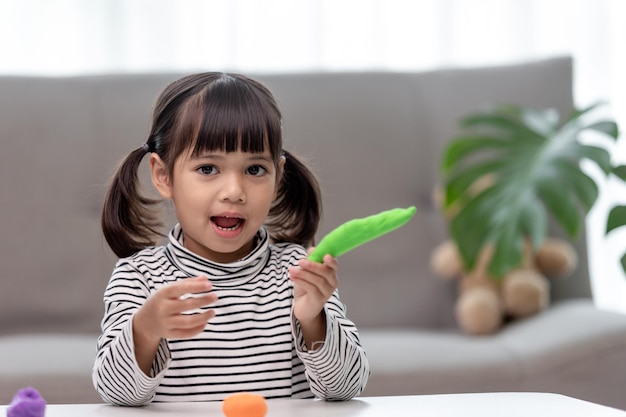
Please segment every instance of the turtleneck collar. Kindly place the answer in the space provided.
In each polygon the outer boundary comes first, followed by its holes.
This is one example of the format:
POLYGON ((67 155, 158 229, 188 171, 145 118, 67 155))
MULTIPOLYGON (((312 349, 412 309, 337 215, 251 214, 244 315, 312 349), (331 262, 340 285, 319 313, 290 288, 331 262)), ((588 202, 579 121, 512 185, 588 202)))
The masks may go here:
POLYGON ((223 264, 214 262, 195 254, 183 246, 183 233, 180 224, 177 224, 169 235, 169 242, 166 247, 166 252, 171 261, 181 270, 190 276, 200 276, 205 275, 215 284, 236 284, 245 282, 257 275, 265 266, 270 255, 269 246, 269 236, 265 228, 261 228, 256 236, 256 246, 247 256, 235 262, 223 264))

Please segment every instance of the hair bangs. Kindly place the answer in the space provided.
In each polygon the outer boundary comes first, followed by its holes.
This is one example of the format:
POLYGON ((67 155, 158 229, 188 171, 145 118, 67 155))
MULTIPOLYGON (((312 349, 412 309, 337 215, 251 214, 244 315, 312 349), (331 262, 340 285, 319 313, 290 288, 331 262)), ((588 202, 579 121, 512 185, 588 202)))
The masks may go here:
POLYGON ((270 101, 264 90, 253 88, 237 79, 231 76, 224 76, 190 100, 189 106, 183 119, 187 119, 187 131, 182 133, 191 139, 191 143, 186 143, 188 149, 192 149, 192 154, 196 155, 211 151, 261 153, 268 150, 276 162, 279 158, 282 148, 281 115, 270 96, 270 101))

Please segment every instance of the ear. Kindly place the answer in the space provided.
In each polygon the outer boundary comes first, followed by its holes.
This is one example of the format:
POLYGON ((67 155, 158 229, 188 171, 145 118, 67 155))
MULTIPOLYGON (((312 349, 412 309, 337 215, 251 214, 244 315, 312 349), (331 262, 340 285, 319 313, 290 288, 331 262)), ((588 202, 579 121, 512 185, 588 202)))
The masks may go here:
POLYGON ((171 189, 171 181, 170 176, 165 164, 159 156, 154 151, 150 155, 150 167, 152 183, 159 193, 164 199, 171 199, 172 194, 171 189))

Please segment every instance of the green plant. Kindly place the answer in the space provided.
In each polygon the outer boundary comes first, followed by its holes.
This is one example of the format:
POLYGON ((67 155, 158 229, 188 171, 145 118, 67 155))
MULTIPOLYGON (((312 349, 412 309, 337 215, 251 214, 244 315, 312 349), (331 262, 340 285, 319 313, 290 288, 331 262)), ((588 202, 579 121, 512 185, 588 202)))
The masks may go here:
MULTIPOLYGON (((607 223, 606 234, 608 234, 612 231, 618 228, 626 226, 626 205, 615 205, 611 210, 608 216, 607 223)), ((623 181, 626 182, 626 166, 622 165, 614 168, 612 172, 616 176, 623 181)), ((623 271, 626 273, 626 252, 621 258, 621 263, 623 271)))
MULTIPOLYGON (((577 235, 585 215, 595 203, 599 192, 596 182, 580 168, 583 160, 591 160, 607 175, 614 171, 607 148, 582 143, 579 139, 580 133, 586 130, 597 131, 615 140, 618 136, 618 126, 613 120, 586 121, 599 104, 581 110, 575 109, 562 124, 555 109, 538 109, 513 105, 503 105, 491 111, 472 114, 459 121, 464 133, 452 140, 445 150, 442 163, 444 179, 444 211, 454 206, 461 208, 449 222, 449 232, 459 251, 466 268, 470 271, 475 266, 481 249, 487 245, 493 245, 494 253, 488 267, 489 272, 496 280, 521 263, 525 239, 531 241, 535 249, 540 246, 548 232, 548 220, 551 215, 573 240, 577 235), (488 186, 477 193, 470 187, 485 176, 489 177, 488 186)), ((618 217, 623 221, 626 208, 618 209, 618 217)))

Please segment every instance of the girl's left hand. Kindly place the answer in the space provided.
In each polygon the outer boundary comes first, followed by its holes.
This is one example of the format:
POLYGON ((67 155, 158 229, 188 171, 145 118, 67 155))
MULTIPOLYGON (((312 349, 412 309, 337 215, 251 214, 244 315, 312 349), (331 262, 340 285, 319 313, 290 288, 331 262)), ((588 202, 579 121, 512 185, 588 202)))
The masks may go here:
MULTIPOLYGON (((305 259, 301 259, 298 263, 298 267, 293 267, 289 268, 290 277, 294 283, 294 316, 302 323, 309 323, 319 319, 324 306, 338 286, 337 270, 338 266, 337 260, 330 255, 325 255, 323 259, 323 264, 305 259)), ((311 247, 309 254, 313 249, 311 247)))

